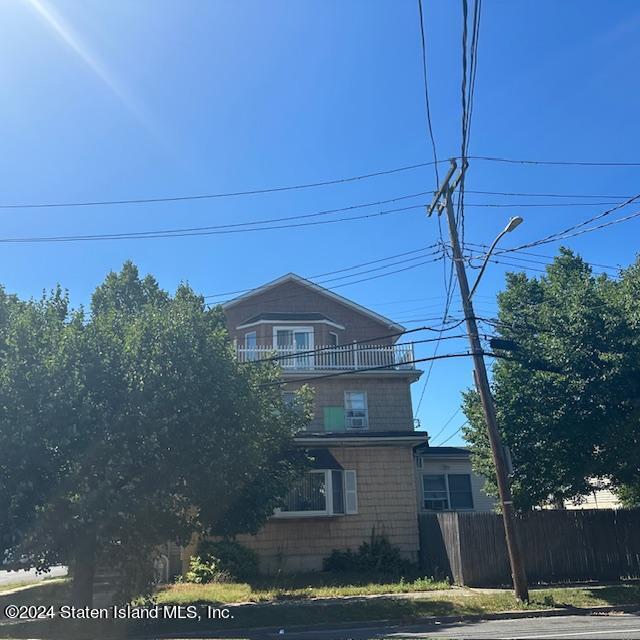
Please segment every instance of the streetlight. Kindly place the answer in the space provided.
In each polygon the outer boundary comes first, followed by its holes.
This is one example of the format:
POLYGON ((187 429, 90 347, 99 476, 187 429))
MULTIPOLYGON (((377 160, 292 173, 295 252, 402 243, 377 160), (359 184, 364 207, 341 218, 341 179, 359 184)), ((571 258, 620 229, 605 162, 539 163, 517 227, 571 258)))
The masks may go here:
POLYGON ((469 294, 469 298, 470 300, 477 288, 488 263, 490 256, 503 236, 516 228, 524 221, 522 217, 518 216, 510 218, 506 226, 494 240, 486 254, 478 276, 469 294))

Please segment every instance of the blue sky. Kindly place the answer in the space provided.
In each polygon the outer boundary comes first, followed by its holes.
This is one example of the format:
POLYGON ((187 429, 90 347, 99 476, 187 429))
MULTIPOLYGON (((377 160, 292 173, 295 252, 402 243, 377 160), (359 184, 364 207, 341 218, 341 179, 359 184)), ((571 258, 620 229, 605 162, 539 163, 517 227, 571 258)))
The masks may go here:
MULTIPOLYGON (((5 0, 0 4, 0 52, 1 204, 138 198, 233 191, 335 179, 431 160, 425 122, 417 2, 410 0, 257 1, 151 0, 121 1, 5 0)), ((637 121, 640 87, 636 81, 640 40, 640 7, 635 0, 610 2, 484 0, 470 153, 518 158, 637 162, 640 137, 637 121)), ((203 295, 253 287, 291 270, 306 277, 430 245, 438 239, 437 222, 414 210, 390 216, 323 226, 218 236, 131 241, 0 245, 0 282, 21 296, 36 296, 59 283, 70 290, 74 304, 86 303, 95 284, 129 257, 169 289, 186 280, 203 295)), ((241 198, 129 206, 0 210, 1 238, 121 232, 230 223, 292 215, 386 199, 434 189, 433 170, 426 168, 343 185, 241 198)), ((460 142, 461 3, 450 0, 424 0, 433 122, 440 157, 458 154, 460 142)), ((467 190, 631 195, 638 191, 640 168, 515 166, 475 161, 468 170, 467 190)), ((444 297, 442 262, 338 289, 340 293, 400 321, 441 316, 444 297)), ((597 213, 606 207, 467 208, 466 239, 489 243, 512 214, 524 215, 525 222, 504 245, 533 240, 597 213)), ((436 362, 419 416, 423 427, 436 434, 459 406, 460 390, 471 384, 471 365, 466 359, 436 362)), ((640 222, 634 221, 566 242, 594 263, 626 264, 634 259, 640 222)), ((478 293, 478 313, 492 315, 507 266, 491 265, 478 293)), ((468 195, 468 204, 546 202, 539 198, 468 195)), ((453 435, 464 419, 458 413, 435 443, 453 435)), ((439 353, 464 349, 464 342, 443 342, 439 353)), ((422 345, 417 356, 429 356, 433 346, 422 345)), ((548 245, 541 253, 552 254, 558 245, 548 245)), ((447 444, 461 444, 459 434, 447 444)))

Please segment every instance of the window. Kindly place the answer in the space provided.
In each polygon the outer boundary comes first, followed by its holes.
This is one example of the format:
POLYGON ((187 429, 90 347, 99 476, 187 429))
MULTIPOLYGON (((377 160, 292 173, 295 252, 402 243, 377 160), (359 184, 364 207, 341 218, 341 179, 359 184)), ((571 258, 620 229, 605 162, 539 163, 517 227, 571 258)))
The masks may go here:
POLYGON ((257 333, 254 331, 245 334, 245 355, 247 361, 253 361, 257 359, 257 333))
POLYGON ((307 517, 341 515, 348 515, 357 513, 357 485, 356 472, 352 470, 337 470, 315 470, 307 472, 304 477, 294 485, 285 499, 283 507, 276 511, 274 516, 282 518, 291 517, 307 517))
POLYGON ((347 391, 345 394, 345 425, 347 429, 356 430, 364 430, 368 429, 368 421, 367 398, 366 393, 361 391, 347 391))
POLYGON ((448 474, 448 483, 451 509, 455 510, 460 509, 474 509, 471 485, 471 478, 469 474, 448 474))
POLYGON ((422 478, 423 490, 423 505, 425 510, 439 511, 454 510, 469 510, 474 509, 470 474, 442 474, 438 475, 428 474, 423 474, 422 478))
POLYGON ((449 505, 447 491, 445 475, 433 475, 423 474, 423 488, 424 508, 428 510, 444 511, 449 509, 449 505))
POLYGON ((274 343, 279 353, 292 356, 282 359, 281 363, 283 368, 306 369, 311 368, 313 364, 313 355, 307 352, 313 349, 314 345, 313 327, 274 327, 274 343))
POLYGON ((327 513, 327 479, 325 471, 313 471, 308 473, 291 488, 282 508, 282 512, 302 512, 318 514, 322 514, 327 513))

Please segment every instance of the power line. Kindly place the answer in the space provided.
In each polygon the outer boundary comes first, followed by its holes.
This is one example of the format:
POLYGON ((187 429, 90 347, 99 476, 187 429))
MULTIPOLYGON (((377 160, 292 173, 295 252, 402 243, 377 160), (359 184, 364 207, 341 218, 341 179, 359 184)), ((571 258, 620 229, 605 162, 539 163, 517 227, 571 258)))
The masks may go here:
POLYGON ((437 439, 443 432, 453 419, 457 416, 461 409, 461 407, 458 407, 452 416, 448 419, 440 430, 433 438, 433 440, 437 439))
MULTIPOLYGON (((313 188, 348 183, 417 169, 449 161, 445 160, 438 160, 413 164, 366 174, 316 182, 258 189, 189 195, 102 200, 28 203, 8 203, 0 204, 0 209, 26 209, 103 206, 142 204, 216 199, 264 194, 313 188)), ((632 167, 640 166, 640 162, 596 162, 574 161, 560 161, 516 159, 490 156, 466 155, 467 159, 517 164, 545 165, 588 166, 632 167)))
MULTIPOLYGON (((294 383, 296 384, 330 378, 353 374, 353 371, 342 371, 318 376, 313 376, 306 378, 296 378, 295 380, 277 381, 270 383, 266 383, 259 386, 277 386, 294 383)), ((446 354, 406 361, 402 364, 415 364, 434 360, 438 360, 461 357, 468 357, 473 355, 469 352, 446 354)), ((387 369, 398 366, 393 363, 388 365, 384 365, 359 369, 358 372, 374 371, 387 369)))
POLYGON ((465 206, 470 207, 501 208, 547 208, 570 207, 602 206, 607 205, 615 205, 619 203, 609 201, 607 202, 582 202, 568 203, 564 202, 556 203, 520 203, 516 202, 506 203, 465 203, 465 206))
POLYGON ((176 196, 141 198, 135 198, 115 200, 73 201, 50 203, 34 203, 0 204, 0 209, 52 208, 63 207, 83 207, 140 204, 215 199, 264 194, 313 188, 348 183, 417 169, 433 165, 434 161, 430 161, 354 176, 310 183, 276 187, 229 192, 176 196))
MULTIPOLYGON (((165 230, 103 234, 75 235, 71 236, 43 236, 8 238, 0 238, 0 243, 46 243, 88 241, 123 240, 134 240, 185 237, 219 235, 243 233, 291 228, 298 228, 375 218, 423 208, 425 204, 385 210, 375 213, 318 221, 276 225, 238 229, 230 229, 225 225, 221 225, 192 228, 165 230)), ((254 224, 264 224, 262 221, 254 224)))
MULTIPOLYGON (((323 280, 321 283, 330 282, 346 279, 389 268, 389 267, 413 261, 419 259, 434 256, 438 256, 438 259, 441 259, 442 249, 440 249, 427 254, 414 256, 393 262, 392 262, 363 271, 359 272, 331 278, 323 280)), ((424 261, 419 264, 426 264, 424 261)))
MULTIPOLYGON (((508 254, 509 260, 516 260, 534 264, 549 266, 554 264, 555 257, 549 257, 549 260, 538 260, 533 258, 523 257, 519 256, 521 252, 513 252, 508 254)), ((470 248, 472 243, 468 243, 466 250, 471 253, 476 253, 481 255, 471 257, 474 259, 482 259, 486 254, 486 246, 473 243, 476 246, 484 246, 485 252, 478 249, 470 248)), ((584 260, 582 261, 590 267, 599 266, 603 268, 619 272, 621 268, 603 265, 595 265, 584 260)), ((506 263, 503 259, 492 257, 491 261, 503 264, 509 264, 513 266, 513 263, 506 263)), ((601 271, 594 270, 593 272, 597 275, 612 275, 601 271)), ((522 268, 527 268, 524 264, 522 268)))
MULTIPOLYGON (((438 246, 438 243, 432 243, 432 244, 419 249, 412 250, 366 262, 340 269, 311 276, 309 278, 319 278, 325 276, 352 270, 362 267, 367 266, 399 257, 402 257, 407 255, 419 253, 438 246)), ((231 292, 235 294, 239 292, 231 292)))
MULTIPOLYGON (((535 252, 514 250, 510 252, 510 254, 514 253, 541 258, 545 258, 553 262, 558 256, 546 254, 542 254, 535 252)), ((581 259, 586 265, 612 270, 619 271, 622 267, 587 261, 582 258, 581 259)), ((488 249, 489 245, 478 243, 466 243, 470 246, 476 246, 484 249, 488 249)), ((473 297, 481 297, 476 295, 473 297)), ((516 256, 510 256, 513 258, 516 256)), ((522 257, 517 259, 523 259, 522 257)))
MULTIPOLYGON (((454 263, 452 258, 448 284, 446 287, 446 293, 445 302, 440 329, 439 337, 442 337, 443 332, 450 329, 444 329, 448 321, 448 317, 455 287, 453 276, 454 263)), ((416 417, 421 407, 431 375, 433 368, 434 361, 432 361, 427 372, 423 386, 416 409, 413 416, 416 417)), ((440 345, 439 339, 436 343, 434 350, 433 355, 436 356, 440 345)), ((412 323, 416 320, 406 320, 406 322, 412 323)))
POLYGON ((469 54, 469 70, 467 74, 468 0, 462 0, 462 74, 461 91, 462 101, 461 120, 462 124, 461 131, 461 157, 463 169, 460 177, 459 194, 457 206, 457 222, 460 226, 460 234, 462 243, 464 246, 465 230, 464 206, 465 192, 465 178, 470 136, 477 72, 478 44, 479 40, 480 20, 482 5, 481 0, 475 0, 472 22, 472 33, 469 54))
POLYGON ((541 160, 517 159, 489 156, 473 155, 475 156, 468 156, 468 159, 515 164, 538 165, 578 166, 584 166, 603 167, 608 166, 613 167, 630 166, 640 166, 640 162, 620 162, 584 161, 573 161, 541 160))
MULTIPOLYGON (((467 17, 468 13, 468 0, 462 0, 462 62, 461 85, 461 148, 460 155, 462 162, 462 169, 460 177, 460 187, 457 207, 456 224, 464 228, 463 210, 464 198, 464 176, 466 167, 467 135, 467 55, 468 21, 467 17)), ((464 234, 461 233, 463 245, 464 243, 464 234)))
POLYGON ((586 194, 568 194, 550 193, 514 192, 489 191, 479 190, 467 190, 467 193, 470 193, 482 195, 493 195, 519 197, 540 197, 563 198, 579 198, 618 199, 624 199, 632 196, 627 195, 618 195, 586 194))
MULTIPOLYGON (((354 270, 361 267, 382 262, 399 257, 419 253, 438 246, 438 243, 433 243, 424 247, 380 258, 339 269, 310 276, 306 279, 312 280, 313 279, 344 272, 354 270)), ((246 293, 256 288, 245 289, 232 291, 222 292, 218 294, 211 294, 204 296, 205 298, 226 296, 246 293)))
MULTIPOLYGON (((366 348, 379 345, 372 344, 376 341, 375 337, 370 339, 352 342, 341 345, 335 345, 320 347, 314 349, 270 356, 253 360, 246 360, 240 364, 253 364, 265 362, 276 362, 304 357, 310 358, 316 355, 320 355, 325 352, 346 353, 359 351, 358 347, 362 345, 366 348)), ((408 346, 417 344, 430 343, 440 339, 438 338, 429 338, 403 343, 394 343, 393 347, 408 346)), ((457 339, 463 337, 467 337, 465 333, 460 335, 448 336, 444 339, 457 339)), ((407 363, 403 361, 384 366, 396 367, 400 367, 407 363)), ((413 331, 422 331, 427 328, 419 328, 406 331, 398 335, 404 335, 413 331)), ((356 372, 367 369, 357 369, 351 372, 356 372)), ((248 347, 245 351, 252 351, 248 347)))
POLYGON ((570 227, 562 231, 551 234, 541 239, 511 248, 497 251, 496 255, 507 253, 569 238, 574 237, 595 231, 636 218, 640 215, 640 211, 597 226, 584 229, 583 227, 597 220, 609 215, 636 200, 640 198, 640 193, 622 203, 584 221, 570 227))
POLYGON ((422 0, 418 0, 420 28, 422 51, 422 58, 423 78, 427 126, 431 142, 434 162, 433 164, 435 173, 436 183, 436 189, 439 183, 438 163, 436 145, 432 124, 428 84, 427 63, 427 54, 425 33, 422 0))
MULTIPOLYGON (((421 266, 439 261, 443 257, 434 257, 432 259, 420 262, 413 265, 381 274, 368 277, 350 282, 339 284, 332 287, 324 287, 329 291, 333 291, 337 288, 372 280, 402 272, 414 269, 421 266)), ((287 296, 278 296, 272 299, 279 301, 296 298, 305 295, 304 293, 298 293, 287 296)), ((203 298, 214 297, 219 297, 221 294, 211 294, 203 296, 203 298)), ((265 300, 261 300, 260 302, 254 304, 262 306, 265 302, 265 300)), ((256 287, 252 289, 247 289, 242 293, 253 291, 256 287)), ((224 304, 225 300, 220 302, 216 302, 215 304, 224 304)), ((309 281, 312 284, 319 284, 321 283, 316 283, 309 281)), ((358 274, 354 274, 356 277, 358 274)))
POLYGON ((435 446, 442 446, 448 442, 462 430, 468 423, 468 421, 465 421, 459 428, 446 439, 437 445, 432 445, 435 446))

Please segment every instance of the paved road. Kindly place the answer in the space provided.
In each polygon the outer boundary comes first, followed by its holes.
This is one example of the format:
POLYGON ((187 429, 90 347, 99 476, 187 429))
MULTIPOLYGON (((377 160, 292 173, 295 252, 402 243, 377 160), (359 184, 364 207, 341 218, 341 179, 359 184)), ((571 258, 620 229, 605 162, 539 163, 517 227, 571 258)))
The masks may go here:
POLYGON ((485 640, 490 639, 513 640, 555 639, 562 640, 590 640, 594 639, 613 640, 619 638, 626 640, 640 640, 640 613, 635 614, 617 614, 586 616, 570 616, 457 623, 410 625, 389 625, 377 628, 367 628, 315 631, 288 633, 261 637, 265 638, 279 638, 283 640, 383 640, 454 639, 485 640))
POLYGON ((62 566, 56 566, 51 568, 51 571, 47 573, 36 574, 35 569, 15 571, 0 571, 0 585, 37 581, 52 577, 62 577, 67 575, 67 568, 62 566))

